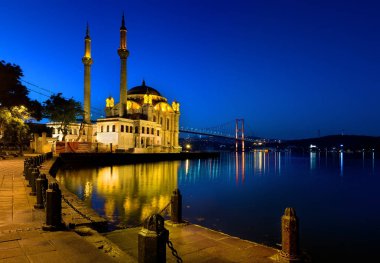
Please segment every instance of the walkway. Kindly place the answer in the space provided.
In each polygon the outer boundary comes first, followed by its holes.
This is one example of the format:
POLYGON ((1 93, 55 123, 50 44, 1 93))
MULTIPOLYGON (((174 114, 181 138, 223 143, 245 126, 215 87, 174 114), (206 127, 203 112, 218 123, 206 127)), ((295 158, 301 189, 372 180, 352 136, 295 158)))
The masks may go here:
POLYGON ((33 208, 35 202, 35 197, 29 195, 30 188, 26 187, 26 182, 22 176, 23 166, 23 158, 13 158, 15 159, 0 160, 0 262, 54 262, 54 263, 67 262, 128 262, 127 257, 123 254, 116 259, 109 256, 96 247, 102 237, 98 238, 94 238, 90 240, 84 238, 72 231, 44 232, 41 228, 45 220, 45 214, 44 210, 37 210, 33 208))
MULTIPOLYGON (((252 242, 234 237, 196 225, 191 224, 181 227, 175 227, 165 223, 165 227, 169 230, 169 238, 172 242, 179 255, 183 260, 183 262, 213 262, 217 263, 230 262, 244 262, 271 263, 279 261, 278 250, 252 242)), ((138 233, 141 228, 131 228, 129 229, 116 231, 106 234, 105 236, 127 253, 137 260, 137 251, 138 233)), ((171 252, 167 247, 167 262, 176 262, 176 259, 172 256, 171 252)))

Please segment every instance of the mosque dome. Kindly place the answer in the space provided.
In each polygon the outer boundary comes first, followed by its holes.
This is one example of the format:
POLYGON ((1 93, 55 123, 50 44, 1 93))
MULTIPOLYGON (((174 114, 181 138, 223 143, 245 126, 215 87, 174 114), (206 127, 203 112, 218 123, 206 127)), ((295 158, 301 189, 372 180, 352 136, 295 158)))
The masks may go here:
POLYGON ((126 94, 131 95, 146 95, 144 94, 159 96, 161 97, 162 95, 155 89, 146 85, 144 80, 143 79, 142 85, 134 87, 126 92, 128 93, 126 94))

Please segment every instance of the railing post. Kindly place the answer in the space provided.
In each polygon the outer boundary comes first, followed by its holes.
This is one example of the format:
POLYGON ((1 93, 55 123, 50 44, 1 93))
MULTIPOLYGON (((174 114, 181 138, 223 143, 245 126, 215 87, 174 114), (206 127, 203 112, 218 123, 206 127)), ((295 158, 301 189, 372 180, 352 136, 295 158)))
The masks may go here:
POLYGON ((45 174, 40 174, 40 175, 36 180, 36 203, 34 206, 34 208, 39 209, 41 209, 45 207, 45 203, 44 198, 46 201, 46 192, 48 185, 48 181, 45 174))
POLYGON ((61 191, 57 183, 54 182, 49 184, 49 188, 46 192, 46 223, 42 228, 46 231, 53 231, 58 230, 63 228, 62 220, 61 215, 62 211, 61 202, 61 196, 62 198, 61 191))
POLYGON ((178 188, 174 190, 171 197, 171 221, 174 223, 182 223, 182 196, 178 188))
POLYGON ((294 262, 300 260, 299 255, 299 232, 298 227, 299 223, 294 208, 286 208, 283 216, 282 217, 282 245, 281 256, 285 262, 294 262))
POLYGON ((36 179, 38 178, 39 174, 39 172, 37 168, 35 168, 31 173, 30 179, 31 191, 29 194, 29 195, 34 196, 36 195, 36 179))
POLYGON ((166 244, 169 239, 169 232, 164 226, 164 218, 158 214, 154 214, 147 219, 144 223, 143 227, 138 234, 138 263, 166 263, 166 244))

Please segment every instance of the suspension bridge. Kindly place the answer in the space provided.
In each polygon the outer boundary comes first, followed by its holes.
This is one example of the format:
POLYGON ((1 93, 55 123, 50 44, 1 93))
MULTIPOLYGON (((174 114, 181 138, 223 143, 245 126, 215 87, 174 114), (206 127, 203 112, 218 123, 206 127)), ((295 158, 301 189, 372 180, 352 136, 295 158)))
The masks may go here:
POLYGON ((248 129, 247 131, 247 125, 244 124, 244 119, 235 119, 235 120, 216 126, 208 128, 203 128, 201 129, 185 127, 180 127, 179 132, 181 133, 185 133, 199 135, 209 136, 222 138, 231 139, 235 140, 235 146, 237 151, 239 143, 241 143, 241 148, 243 152, 245 148, 245 142, 254 142, 253 136, 246 136, 245 133, 250 134, 253 132, 248 129))

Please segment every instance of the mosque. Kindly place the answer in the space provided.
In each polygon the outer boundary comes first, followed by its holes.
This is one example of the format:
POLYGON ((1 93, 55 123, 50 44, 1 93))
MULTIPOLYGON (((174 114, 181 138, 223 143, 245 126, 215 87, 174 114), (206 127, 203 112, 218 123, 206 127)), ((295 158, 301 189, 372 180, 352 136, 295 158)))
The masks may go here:
MULTIPOLYGON (((67 142, 85 142, 95 144, 96 142, 97 147, 111 149, 114 151, 142 153, 147 152, 180 152, 181 148, 178 143, 179 137, 179 115, 180 117, 179 102, 173 101, 170 105, 166 98, 155 89, 146 85, 144 80, 140 86, 134 87, 128 90, 127 83, 127 61, 129 54, 127 47, 127 31, 123 14, 120 30, 120 45, 117 51, 120 58, 121 65, 120 76, 120 92, 119 103, 115 103, 114 98, 110 97, 106 99, 105 118, 96 119, 96 123, 91 123, 91 105, 90 101, 91 93, 91 67, 93 63, 91 55, 91 40, 88 25, 85 38, 85 51, 82 60, 84 67, 84 110, 83 123, 74 123, 70 125, 69 132, 65 139, 67 142)), ((64 136, 59 131, 57 123, 50 123, 46 125, 53 128, 53 137, 60 140, 64 136)))

